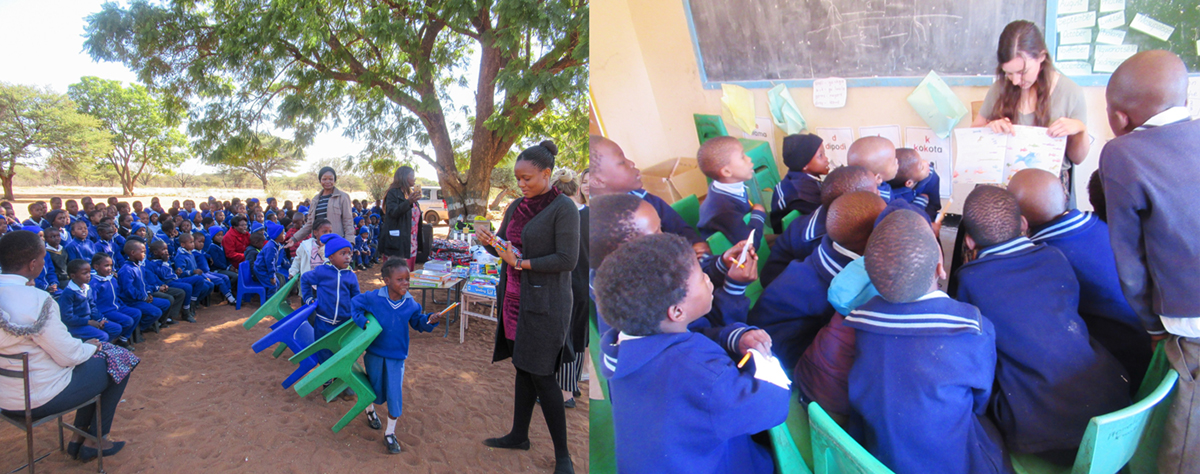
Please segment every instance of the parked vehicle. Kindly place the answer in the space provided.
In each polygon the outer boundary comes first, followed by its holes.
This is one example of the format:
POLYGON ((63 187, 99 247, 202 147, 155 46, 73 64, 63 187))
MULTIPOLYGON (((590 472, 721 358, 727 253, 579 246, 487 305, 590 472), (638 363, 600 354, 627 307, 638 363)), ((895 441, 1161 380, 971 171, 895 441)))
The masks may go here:
POLYGON ((445 200, 442 194, 440 187, 424 187, 422 190, 422 197, 418 204, 424 213, 423 217, 424 221, 432 226, 437 225, 441 222, 449 220, 449 215, 445 200))

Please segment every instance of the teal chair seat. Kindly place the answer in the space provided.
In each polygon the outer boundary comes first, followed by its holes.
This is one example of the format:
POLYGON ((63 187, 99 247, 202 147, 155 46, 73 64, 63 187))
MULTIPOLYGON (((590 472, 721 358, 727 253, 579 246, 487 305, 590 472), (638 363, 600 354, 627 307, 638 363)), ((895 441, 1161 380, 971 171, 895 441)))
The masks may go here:
POLYGON ((671 206, 683 219, 686 223, 694 229, 697 227, 699 219, 699 208, 700 204, 696 195, 693 194, 683 198, 671 205, 671 206))

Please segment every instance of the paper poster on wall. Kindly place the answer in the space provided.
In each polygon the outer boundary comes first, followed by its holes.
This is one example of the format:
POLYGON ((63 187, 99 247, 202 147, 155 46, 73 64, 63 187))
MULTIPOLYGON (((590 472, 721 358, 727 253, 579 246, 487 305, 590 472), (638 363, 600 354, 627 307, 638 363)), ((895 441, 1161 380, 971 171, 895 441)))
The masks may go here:
POLYGON ((1119 30, 1101 29, 1098 34, 1096 39, 1096 43, 1101 44, 1119 45, 1122 44, 1126 33, 1124 30, 1119 30))
POLYGON ((1138 49, 1138 45, 1097 45, 1095 49, 1095 55, 1093 71, 1096 73, 1112 73, 1123 62, 1131 56, 1137 53, 1138 49))
POLYGON ((1054 66, 1056 70, 1068 76, 1079 76, 1092 74, 1092 67, 1090 63, 1082 61, 1065 61, 1061 62, 1055 62, 1054 66))
POLYGON ((1096 12, 1089 11, 1089 12, 1066 16, 1061 16, 1056 19, 1057 30, 1062 31, 1080 28, 1086 28, 1095 26, 1096 22, 1096 12))
POLYGON ((1145 14, 1138 13, 1130 24, 1130 28, 1147 34, 1162 41, 1167 41, 1172 34, 1175 28, 1159 21, 1145 14))
MULTIPOLYGON (((1089 58, 1091 46, 1088 44, 1082 44, 1078 45, 1058 46, 1055 61, 1074 61, 1083 60, 1085 61, 1089 58)), ((1084 30, 1090 33, 1090 29, 1084 30)))
POLYGON ((939 192, 941 198, 950 198, 952 190, 952 150, 950 138, 940 138, 931 128, 923 127, 905 127, 905 147, 916 150, 921 158, 932 163, 931 169, 938 174, 940 187, 939 192))
POLYGON ((1117 11, 1125 11, 1125 0, 1101 0, 1100 7, 1100 12, 1105 13, 1117 11))
POLYGON ((814 105, 819 108, 840 108, 845 106, 847 97, 847 84, 845 78, 827 78, 814 80, 813 85, 813 97, 814 105))
POLYGON ((879 126, 865 126, 859 127, 859 137, 878 136, 885 138, 891 141, 895 147, 899 147, 903 142, 901 136, 900 125, 883 125, 879 126))
POLYGON ((724 111, 732 118, 735 125, 744 131, 752 131, 755 127, 755 111, 753 95, 750 91, 740 86, 728 84, 722 84, 723 95, 721 99, 724 111))
POLYGON ((846 165, 848 148, 854 140, 853 130, 849 127, 842 128, 816 128, 814 133, 822 138, 826 155, 830 163, 831 169, 840 166, 846 165))
POLYGON ((955 130, 956 161, 955 170, 955 181, 966 183, 985 183, 1005 185, 1014 173, 1027 168, 1043 169, 1057 176, 1060 172, 1066 147, 1066 137, 1053 138, 1047 135, 1047 128, 1015 125, 1012 135, 996 133, 985 127, 955 130))
POLYGON ((1058 5, 1058 14, 1062 15, 1064 14, 1079 13, 1087 11, 1088 7, 1088 0, 1059 0, 1058 5))
POLYGON ((1099 18, 1098 23, 1099 27, 1105 29, 1111 29, 1125 26, 1125 12, 1116 12, 1099 18))
POLYGON ((1200 77, 1189 77, 1188 98, 1187 104, 1190 112, 1193 119, 1200 118, 1200 77))
POLYGON ((769 145, 774 155, 779 156, 775 152, 775 129, 773 121, 770 117, 756 117, 755 122, 756 128, 750 132, 743 132, 743 138, 753 139, 766 141, 769 145))
POLYGON ((1060 45, 1083 44, 1090 43, 1092 39, 1092 28, 1079 28, 1060 32, 1060 38, 1059 43, 1060 45))

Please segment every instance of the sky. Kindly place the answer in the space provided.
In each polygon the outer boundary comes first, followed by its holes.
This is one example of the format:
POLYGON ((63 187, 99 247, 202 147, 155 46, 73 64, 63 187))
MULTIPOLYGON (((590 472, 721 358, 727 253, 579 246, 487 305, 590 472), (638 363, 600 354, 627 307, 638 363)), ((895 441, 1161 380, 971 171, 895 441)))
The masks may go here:
MULTIPOLYGON (((85 76, 90 76, 136 83, 136 75, 121 63, 95 62, 83 49, 85 17, 100 10, 104 0, 0 0, 0 44, 5 45, 0 52, 0 81, 19 84, 47 86, 60 93, 66 93, 67 87, 85 76)), ((318 160, 357 154, 364 148, 364 144, 343 136, 341 128, 326 131, 317 135, 311 145, 305 149, 305 162, 296 168, 293 172, 305 172, 318 160)), ((456 105, 473 105, 478 53, 475 53, 467 75, 469 86, 448 91, 456 105)), ((191 173, 211 172, 216 170, 194 158, 185 162, 180 171, 191 173)), ((436 180, 437 176, 433 168, 419 159, 414 160, 418 175, 436 180)), ((278 135, 290 137, 289 131, 274 131, 278 135)), ((452 114, 447 119, 460 118, 462 114, 452 114)))

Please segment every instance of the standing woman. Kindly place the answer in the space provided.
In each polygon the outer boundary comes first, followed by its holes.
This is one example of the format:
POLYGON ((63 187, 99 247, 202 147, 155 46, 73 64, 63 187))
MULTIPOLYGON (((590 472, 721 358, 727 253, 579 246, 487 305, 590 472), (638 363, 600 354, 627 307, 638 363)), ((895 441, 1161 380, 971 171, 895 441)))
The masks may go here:
POLYGON ((554 375, 560 364, 573 358, 568 338, 572 307, 571 273, 575 267, 579 250, 579 213, 573 201, 552 186, 551 178, 557 147, 552 141, 544 141, 519 153, 513 169, 523 196, 511 203, 495 236, 486 228, 476 228, 477 238, 504 261, 497 293, 501 315, 496 334, 493 363, 511 357, 516 370, 513 425, 510 432, 503 437, 486 439, 483 443, 489 447, 528 450, 530 446, 528 433, 535 401, 540 398, 543 414, 553 441, 556 461, 555 473, 574 473, 567 443, 564 402, 554 375), (505 245, 495 248, 497 235, 520 252, 520 257, 505 245))
POLYGON ((312 223, 321 219, 328 219, 332 224, 332 233, 337 234, 350 241, 354 241, 353 213, 351 209, 351 200, 348 194, 335 187, 337 179, 335 170, 330 167, 323 167, 318 171, 318 176, 322 189, 312 200, 313 205, 310 215, 305 224, 292 237, 293 242, 299 242, 308 237, 311 232, 312 223))
POLYGON ((1047 127, 1051 137, 1067 137, 1067 145, 1060 177, 1069 194, 1069 208, 1075 209, 1074 168, 1086 159, 1090 146, 1085 122, 1087 113, 1083 90, 1069 78, 1056 70, 1048 53, 1042 33, 1033 22, 1018 20, 1007 25, 1000 36, 997 54, 998 61, 997 78, 988 91, 979 113, 972 122, 973 127, 987 126, 997 133, 1012 133, 1012 124, 1047 127))
POLYGON ((410 166, 401 166, 394 172, 394 178, 387 191, 383 209, 384 213, 380 231, 380 250, 386 258, 399 258, 406 259, 410 269, 415 268, 418 238, 420 227, 420 211, 418 203, 422 195, 420 185, 416 183, 415 172, 410 166))

